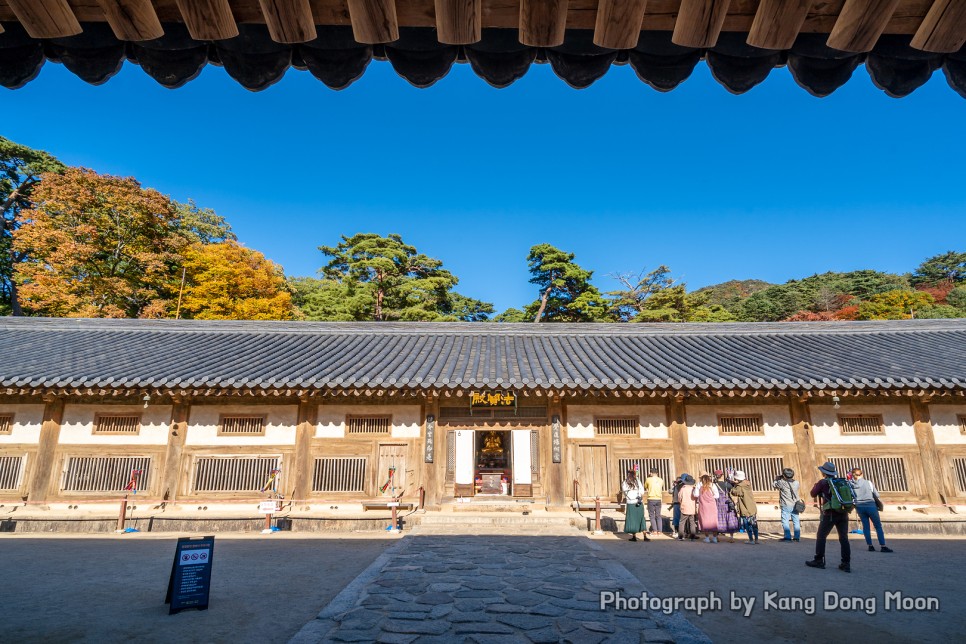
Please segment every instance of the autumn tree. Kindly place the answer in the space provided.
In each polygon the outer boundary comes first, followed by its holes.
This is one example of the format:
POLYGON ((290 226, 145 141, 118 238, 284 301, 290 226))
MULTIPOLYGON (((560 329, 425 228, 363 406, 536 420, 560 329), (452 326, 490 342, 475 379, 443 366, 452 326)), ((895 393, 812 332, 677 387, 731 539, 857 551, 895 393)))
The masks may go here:
POLYGON ((142 188, 135 179, 100 175, 87 169, 69 168, 61 175, 47 174, 34 190, 32 207, 23 212, 23 223, 14 236, 14 250, 27 258, 17 266, 16 277, 24 307, 38 314, 62 317, 159 317, 167 315, 180 278, 181 253, 192 239, 181 228, 174 206, 167 197, 154 190, 142 188))
POLYGON ((14 266, 25 258, 23 254, 13 249, 13 233, 21 224, 21 212, 30 207, 33 190, 44 174, 64 172, 65 165, 48 153, 17 144, 0 136, 0 201, 2 209, 0 213, 0 314, 23 315, 14 278, 14 266))
POLYGON ((916 311, 927 307, 931 307, 936 303, 931 295, 920 291, 910 290, 894 290, 874 295, 868 300, 859 304, 857 319, 863 320, 892 320, 909 319, 917 316, 916 311))
POLYGON ((180 316, 193 319, 287 320, 295 318, 295 310, 281 268, 265 258, 262 253, 244 247, 234 241, 225 241, 220 243, 204 244, 197 241, 185 250, 183 262, 185 286, 180 305, 180 316))
POLYGON ((545 321, 556 322, 590 322, 607 320, 607 305, 598 289, 590 283, 593 272, 585 269, 574 262, 575 255, 558 249, 549 244, 540 244, 531 248, 527 258, 531 277, 530 282, 539 288, 539 298, 525 308, 526 315, 535 322, 545 321))

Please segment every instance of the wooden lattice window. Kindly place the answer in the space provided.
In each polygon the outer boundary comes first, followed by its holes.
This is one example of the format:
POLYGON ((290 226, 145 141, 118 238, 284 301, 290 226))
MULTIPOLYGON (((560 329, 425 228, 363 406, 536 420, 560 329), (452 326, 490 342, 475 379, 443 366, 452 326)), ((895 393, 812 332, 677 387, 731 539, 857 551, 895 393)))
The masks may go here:
MULTIPOLYGON (((265 457, 257 456, 219 457, 200 457, 196 459, 194 482, 193 488, 195 492, 259 492, 270 481, 272 470, 280 468, 280 458, 276 456, 265 457)), ((280 482, 277 489, 282 489, 280 482)))
MULTIPOLYGON (((547 416, 547 406, 521 406, 516 408, 496 408, 492 410, 494 418, 516 418, 539 419, 545 419, 547 416)), ((474 410, 474 415, 478 414, 478 411, 474 410)))
POLYGON ((148 485, 152 458, 148 457, 68 457, 61 490, 73 492, 123 492, 130 482, 133 469, 142 471, 138 479, 140 489, 146 489, 148 485))
POLYGON ((884 433, 883 415, 875 414, 850 414, 848 415, 838 415, 838 422, 842 434, 880 434, 884 433))
POLYGON ((141 416, 138 414, 96 414, 93 430, 93 434, 104 434, 117 435, 121 434, 130 435, 138 435, 140 430, 141 416))
POLYGON ((539 475, 539 469, 540 457, 539 448, 540 444, 539 439, 539 432, 535 430, 531 431, 530 442, 531 466, 531 474, 535 476, 539 475))
POLYGON ((456 440, 454 431, 446 431, 446 468, 445 481, 448 483, 453 482, 455 477, 456 449, 456 440))
POLYGON ((774 492, 772 485, 774 480, 782 471, 784 466, 782 457, 729 457, 722 458, 704 458, 704 468, 706 472, 737 470, 744 472, 747 479, 750 483, 754 492, 774 492))
POLYGON ((612 417, 610 418, 595 418, 594 422, 595 434, 600 436, 609 435, 639 436, 639 419, 636 417, 612 417))
POLYGON ((12 434, 13 422, 14 418, 13 414, 2 414, 0 417, 0 434, 12 434))
POLYGON ((669 489, 673 481, 671 459, 667 458, 622 458, 618 460, 620 481, 623 481, 626 476, 628 471, 637 467, 638 476, 639 480, 643 482, 649 475, 650 469, 657 469, 660 477, 664 480, 666 488, 669 489))
POLYGON ((958 491, 961 493, 966 494, 966 458, 955 458, 953 461, 953 466, 957 484, 958 491))
POLYGON ((718 422, 719 434, 724 435, 759 435, 763 434, 763 423, 761 415, 718 415, 718 422))
POLYGON ((908 492, 909 488, 904 461, 902 457, 833 457, 827 458, 830 462, 834 463, 840 476, 844 477, 856 467, 862 469, 864 478, 872 482, 880 492, 908 492))
POLYGON ((262 415, 222 415, 220 418, 218 432, 219 435, 264 435, 266 418, 262 415))
POLYGON ((22 483, 23 466, 25 460, 25 456, 0 456, 0 490, 19 490, 22 483))
POLYGON ((327 457, 315 459, 313 474, 313 492, 363 492, 365 487, 367 461, 367 457, 327 457))
POLYGON ((958 415, 957 417, 960 430, 962 434, 966 434, 966 415, 958 415))
POLYGON ((348 416, 346 419, 347 434, 366 435, 387 435, 391 434, 392 420, 391 416, 348 416))
MULTIPOLYGON (((439 412, 439 417, 441 420, 450 419, 459 419, 472 417, 470 406, 466 406, 456 407, 450 406, 448 407, 440 407, 439 412)), ((481 413, 489 410, 481 410, 475 415, 484 416, 489 416, 489 414, 481 413)))

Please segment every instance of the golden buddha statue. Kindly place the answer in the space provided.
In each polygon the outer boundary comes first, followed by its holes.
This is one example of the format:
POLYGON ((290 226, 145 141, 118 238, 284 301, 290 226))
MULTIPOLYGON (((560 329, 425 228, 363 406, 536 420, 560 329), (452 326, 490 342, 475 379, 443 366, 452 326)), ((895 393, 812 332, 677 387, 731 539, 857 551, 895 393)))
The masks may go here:
POLYGON ((502 455, 503 451, 501 435, 496 432, 490 431, 484 435, 482 452, 485 454, 497 454, 502 455))

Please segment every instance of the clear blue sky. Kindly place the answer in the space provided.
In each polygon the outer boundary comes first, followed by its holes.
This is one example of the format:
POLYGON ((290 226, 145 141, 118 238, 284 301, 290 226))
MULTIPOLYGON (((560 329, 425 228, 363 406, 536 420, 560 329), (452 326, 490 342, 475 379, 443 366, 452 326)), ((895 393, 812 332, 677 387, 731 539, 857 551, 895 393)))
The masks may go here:
POLYGON ((495 303, 498 311, 534 300, 524 260, 530 246, 546 241, 574 253, 604 291, 616 285, 606 275, 668 264, 692 289, 737 277, 779 282, 828 270, 910 271, 928 256, 952 249, 966 251, 966 101, 948 87, 940 70, 912 96, 896 101, 874 88, 863 66, 831 97, 817 100, 795 85, 788 71, 780 68, 750 93, 735 97, 716 83, 703 62, 680 88, 662 95, 639 81, 630 67, 615 67, 591 88, 577 92, 555 77, 548 65, 534 65, 524 79, 497 91, 460 64, 430 90, 414 89, 384 62, 373 62, 363 78, 342 92, 332 92, 306 72, 291 70, 281 82, 259 94, 243 90, 220 68, 208 66, 197 80, 176 91, 163 89, 132 63, 102 87, 90 87, 56 64, 48 63, 36 80, 17 91, 0 90, 1 134, 18 142, 47 150, 68 163, 135 178, 179 200, 193 199, 227 217, 244 244, 262 251, 292 275, 311 275, 324 263, 317 247, 354 232, 399 233, 421 251, 438 258, 461 279, 459 292, 495 303))

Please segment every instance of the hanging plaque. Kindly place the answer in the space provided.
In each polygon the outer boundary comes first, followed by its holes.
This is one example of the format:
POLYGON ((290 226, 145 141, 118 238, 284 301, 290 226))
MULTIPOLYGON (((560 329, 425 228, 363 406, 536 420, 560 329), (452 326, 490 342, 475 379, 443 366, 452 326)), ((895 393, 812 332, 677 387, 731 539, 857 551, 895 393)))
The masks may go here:
POLYGON ((552 463, 562 463, 562 451, 560 427, 560 423, 559 416, 554 415, 552 419, 551 429, 552 435, 552 463))
POLYGON ((435 419, 435 415, 427 415, 426 420, 426 433, 424 451, 424 463, 434 463, 434 451, 435 419))
POLYGON ((475 391, 470 394, 471 408, 482 409, 500 407, 517 407, 517 397, 513 392, 505 391, 475 391))

